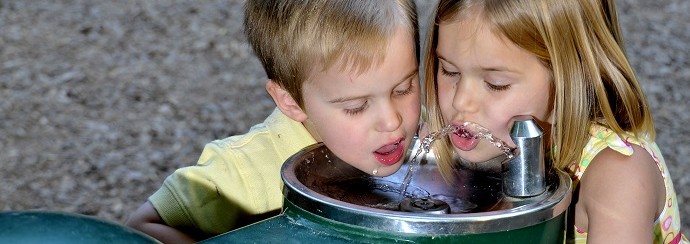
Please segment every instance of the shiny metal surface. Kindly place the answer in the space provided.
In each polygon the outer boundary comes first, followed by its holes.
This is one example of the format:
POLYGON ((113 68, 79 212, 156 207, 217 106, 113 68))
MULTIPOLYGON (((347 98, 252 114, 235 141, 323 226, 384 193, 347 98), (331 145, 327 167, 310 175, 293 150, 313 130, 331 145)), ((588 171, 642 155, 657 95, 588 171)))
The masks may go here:
POLYGON ((400 204, 400 211, 421 213, 434 214, 448 214, 451 210, 449 205, 445 202, 441 200, 432 198, 423 197, 421 198, 404 198, 400 204))
POLYGON ((517 148, 517 155, 512 159, 503 164, 503 190, 506 195, 514 197, 530 197, 538 195, 542 193, 546 190, 546 183, 545 179, 546 173, 546 166, 544 160, 543 138, 542 137, 543 131, 531 117, 515 121, 510 131, 510 135, 517 148))
POLYGON ((433 235, 486 233, 510 230, 534 225, 551 219, 563 213, 570 202, 570 178, 562 172, 549 172, 546 191, 538 196, 527 198, 515 198, 504 196, 502 192, 502 181, 499 173, 476 172, 469 170, 457 170, 453 185, 446 184, 436 167, 433 156, 429 153, 423 157, 420 167, 415 173, 408 189, 414 197, 441 200, 449 205, 450 213, 446 214, 400 211, 399 204, 403 199, 396 190, 407 171, 407 162, 396 174, 386 177, 377 177, 366 174, 343 162, 335 156, 321 143, 306 148, 291 157, 283 166, 282 172, 285 200, 296 206, 316 215, 338 222, 384 231, 404 233, 424 233, 433 235))

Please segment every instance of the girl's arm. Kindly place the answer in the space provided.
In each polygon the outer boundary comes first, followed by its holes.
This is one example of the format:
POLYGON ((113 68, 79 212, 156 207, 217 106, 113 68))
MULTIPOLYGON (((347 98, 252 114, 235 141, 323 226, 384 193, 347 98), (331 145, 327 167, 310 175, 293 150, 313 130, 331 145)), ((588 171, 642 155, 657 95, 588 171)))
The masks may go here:
POLYGON ((630 156, 626 156, 608 148, 599 153, 591 162, 581 180, 580 185, 579 201, 576 206, 575 221, 577 227, 588 232, 588 243, 652 243, 654 223, 664 205, 665 195, 665 189, 662 177, 652 157, 641 147, 633 145, 634 153, 630 156))
POLYGON ((195 243, 196 241, 189 235, 179 230, 169 226, 164 223, 151 203, 147 201, 133 213, 126 223, 126 225, 143 232, 151 236, 164 243, 195 243))

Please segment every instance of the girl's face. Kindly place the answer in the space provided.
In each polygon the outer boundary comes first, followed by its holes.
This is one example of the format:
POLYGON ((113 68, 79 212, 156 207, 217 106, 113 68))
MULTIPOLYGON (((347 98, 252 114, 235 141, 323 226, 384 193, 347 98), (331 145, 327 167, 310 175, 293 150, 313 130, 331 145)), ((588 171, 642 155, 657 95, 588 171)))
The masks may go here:
POLYGON ((385 58, 381 62, 361 74, 338 66, 333 67, 323 72, 316 72, 304 86, 303 94, 306 114, 308 118, 304 123, 311 134, 321 141, 338 157, 353 166, 367 173, 382 176, 390 175, 399 169, 409 146, 416 132, 420 115, 420 94, 417 61, 413 36, 403 29, 399 29, 391 40, 387 48, 385 58))
MULTIPOLYGON (((467 18, 460 21, 451 21, 439 24, 437 52, 438 60, 437 79, 438 89, 438 98, 444 123, 449 124, 462 125, 464 121, 476 123, 490 130, 492 134, 513 147, 515 146, 509 135, 512 124, 516 117, 526 115, 532 116, 544 129, 550 119, 552 107, 550 103, 551 81, 550 71, 532 53, 520 48, 501 36, 495 34, 481 22, 481 18, 467 18)), ((497 156, 502 152, 486 140, 478 140, 453 134, 450 138, 456 152, 460 157, 473 162, 483 162, 497 156)))

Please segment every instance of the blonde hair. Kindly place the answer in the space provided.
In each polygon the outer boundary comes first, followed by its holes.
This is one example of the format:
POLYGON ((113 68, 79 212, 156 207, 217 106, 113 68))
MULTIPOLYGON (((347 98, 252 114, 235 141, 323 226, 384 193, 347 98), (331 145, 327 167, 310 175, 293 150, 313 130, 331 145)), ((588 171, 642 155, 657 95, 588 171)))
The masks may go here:
MULTIPOLYGON (((623 41, 613 0, 530 0, 512 1, 490 0, 470 0, 462 1, 441 0, 436 10, 436 24, 432 27, 428 36, 425 65, 426 89, 426 104, 430 120, 429 127, 433 132, 444 126, 437 99, 436 73, 438 65, 435 51, 437 43, 439 23, 458 19, 470 15, 469 11, 481 11, 480 18, 486 21, 495 33, 501 35, 515 44, 537 56, 551 72, 553 83, 554 123, 550 129, 551 159, 559 169, 566 169, 572 163, 578 160, 587 141, 590 125, 597 123, 605 125, 620 135, 627 131, 654 141, 655 135, 653 121, 645 97, 624 52, 623 41)), ((434 145, 439 166, 447 179, 453 169, 452 146, 447 138, 443 141, 434 145)))
POLYGON ((386 48, 396 29, 401 27, 409 31, 418 47, 418 28, 415 2, 411 0, 387 0, 383 1, 357 0, 279 0, 272 1, 260 0, 247 0, 245 7, 245 16, 244 25, 247 38, 266 71, 268 78, 273 80, 289 92, 301 107, 304 105, 301 90, 303 83, 308 80, 314 69, 326 70, 336 65, 343 65, 342 70, 351 69, 358 72, 363 72, 383 61, 386 48))

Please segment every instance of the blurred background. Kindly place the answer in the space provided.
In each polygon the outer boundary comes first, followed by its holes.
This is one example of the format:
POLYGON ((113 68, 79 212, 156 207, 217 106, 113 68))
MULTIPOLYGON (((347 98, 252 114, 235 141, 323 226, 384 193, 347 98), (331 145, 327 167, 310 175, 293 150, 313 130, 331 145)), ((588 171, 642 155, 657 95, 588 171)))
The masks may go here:
MULTIPOLYGON (((264 89, 266 76, 245 41, 242 30, 242 0, 185 1, 181 0, 66 0, 42 1, 0 0, 0 211, 37 209, 63 211, 85 214, 121 223, 154 192, 174 169, 195 163, 205 143, 232 135, 244 133, 251 125, 262 122, 274 106, 264 89)), ((617 4, 629 58, 642 82, 657 125, 658 143, 669 165, 680 203, 685 234, 690 233, 690 137, 688 105, 690 98, 690 2, 686 0, 619 0, 617 4)), ((418 0, 422 28, 426 29, 433 1, 418 0)))

